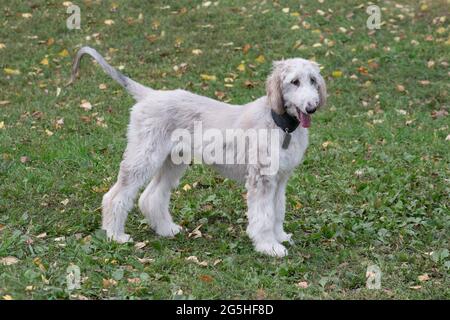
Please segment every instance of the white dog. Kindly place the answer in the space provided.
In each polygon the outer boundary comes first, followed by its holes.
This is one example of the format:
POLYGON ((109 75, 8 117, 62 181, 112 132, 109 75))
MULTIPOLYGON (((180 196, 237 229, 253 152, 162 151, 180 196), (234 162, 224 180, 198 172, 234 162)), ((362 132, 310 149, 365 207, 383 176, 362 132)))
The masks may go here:
MULTIPOLYGON (((280 139, 278 144, 279 164, 275 174, 267 174, 263 172, 263 167, 260 163, 228 164, 213 163, 212 166, 225 176, 245 182, 247 191, 248 221, 247 233, 253 242, 257 251, 280 258, 288 253, 282 242, 291 242, 291 234, 287 234, 283 228, 285 213, 285 191, 287 182, 294 169, 300 164, 308 143, 308 128, 311 120, 310 115, 326 103, 326 87, 317 64, 307 60, 297 58, 274 62, 272 72, 267 81, 267 95, 242 106, 228 104, 182 90, 154 90, 138 83, 125 76, 109 65, 97 51, 88 47, 82 47, 78 52, 73 64, 71 82, 73 82, 78 72, 80 60, 85 53, 91 55, 108 74, 128 91, 138 101, 132 108, 127 137, 128 141, 116 183, 103 197, 102 208, 102 228, 106 231, 109 238, 119 242, 131 241, 130 236, 125 233, 125 222, 139 190, 151 180, 139 199, 139 208, 147 218, 152 229, 161 236, 172 237, 181 231, 182 227, 174 223, 168 209, 171 189, 176 187, 188 164, 184 163, 176 164, 170 156, 179 151, 170 135, 177 129, 184 129, 193 134, 194 121, 200 121, 205 128, 228 129, 269 129, 277 131, 280 139)), ((215 146, 224 149, 231 147, 226 143, 215 146)))

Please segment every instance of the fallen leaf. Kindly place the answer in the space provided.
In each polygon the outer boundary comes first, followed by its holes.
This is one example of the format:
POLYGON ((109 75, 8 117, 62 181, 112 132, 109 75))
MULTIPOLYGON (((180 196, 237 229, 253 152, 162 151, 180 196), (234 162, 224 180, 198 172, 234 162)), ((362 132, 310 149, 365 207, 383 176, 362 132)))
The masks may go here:
POLYGON ((32 17, 32 14, 30 13, 22 13, 22 17, 28 19, 32 17))
POLYGON ((213 279, 211 276, 207 275, 200 275, 199 278, 201 281, 208 283, 210 283, 214 280, 213 279))
POLYGON ((200 75, 201 79, 208 81, 216 81, 216 76, 214 75, 202 74, 200 75))
POLYGON ((242 50, 244 54, 247 54, 250 49, 251 49, 251 45, 250 44, 246 44, 244 45, 242 50))
POLYGON ((264 300, 266 297, 267 296, 265 290, 261 288, 259 288, 256 292, 256 299, 259 300, 264 300))
POLYGON ((237 70, 241 72, 244 72, 246 68, 244 64, 242 63, 238 65, 237 70))
POLYGON ((446 141, 450 141, 450 134, 446 136, 448 137, 445 138, 446 141))
POLYGON ((183 187, 184 192, 185 191, 188 191, 192 189, 192 188, 189 184, 185 184, 183 187))
POLYGON ((112 25, 115 23, 112 19, 108 19, 104 21, 104 24, 111 26, 112 25))
POLYGON ((9 68, 4 68, 4 73, 8 75, 18 75, 20 74, 20 70, 9 68))
POLYGON ((193 54, 198 56, 202 54, 203 53, 202 50, 198 49, 193 49, 192 52, 193 54))
POLYGON ((309 287, 309 285, 306 281, 302 281, 296 284, 296 285, 298 288, 305 289, 309 287))
POLYGON ((261 64, 265 62, 265 57, 263 55, 259 55, 255 60, 257 62, 261 64))
POLYGON ((59 118, 61 119, 57 119, 55 122, 55 127, 58 129, 62 128, 62 127, 64 124, 64 118, 59 118))
POLYGON ((48 66, 49 64, 49 62, 47 58, 45 58, 41 60, 40 63, 42 65, 48 66))
POLYGON ((43 233, 42 233, 36 236, 36 238, 42 239, 47 237, 47 233, 45 232, 43 233))
POLYGON ((403 85, 399 84, 396 86, 396 90, 399 92, 404 92, 405 91, 405 87, 403 85))
POLYGON ((192 238, 191 237, 194 239, 202 237, 202 231, 201 233, 200 229, 202 226, 202 224, 201 224, 195 228, 192 232, 188 234, 188 238, 192 238))
POLYGON ((420 80, 419 82, 420 84, 425 86, 430 84, 430 81, 428 80, 420 80))
POLYGON ((92 109, 92 104, 88 101, 83 99, 80 105, 80 107, 84 109, 86 111, 88 111, 92 109))
POLYGON ((198 260, 199 259, 195 256, 190 256, 185 259, 186 261, 190 261, 195 263, 199 265, 204 267, 208 266, 208 263, 206 261, 202 261, 202 262, 198 260))
POLYGON ((20 162, 24 164, 28 162, 29 162, 29 158, 26 156, 21 156, 20 158, 20 162))
POLYGON ((137 278, 129 278, 127 279, 128 283, 133 284, 139 284, 141 281, 141 279, 136 277, 137 278))
POLYGON ((327 147, 328 149, 328 146, 332 145, 332 142, 330 141, 324 141, 326 142, 322 143, 322 147, 326 149, 327 147))
POLYGON ((430 278, 428 274, 424 274, 419 276, 418 275, 418 280, 422 282, 428 281, 430 278))
POLYGON ((145 264, 150 263, 155 261, 154 259, 150 258, 138 258, 138 261, 143 264, 145 264))
POLYGON ((107 89, 107 85, 102 83, 99 85, 99 89, 102 90, 103 90, 107 89))
POLYGON ((146 242, 138 242, 133 246, 137 249, 141 249, 144 248, 147 244, 146 242))
POLYGON ((67 49, 64 49, 57 54, 61 57, 65 57, 69 56, 69 53, 67 49))
POLYGON ((19 262, 19 259, 15 257, 11 256, 6 256, 8 257, 0 258, 0 264, 6 266, 13 265, 19 262))
POLYGON ((103 287, 107 289, 113 286, 116 286, 117 285, 117 281, 113 279, 103 279, 102 281, 103 287))
POLYGON ((52 136, 54 133, 51 131, 47 129, 45 129, 45 133, 49 136, 52 136))
POLYGON ((422 286, 418 285, 414 286, 410 286, 409 288, 414 290, 418 290, 422 288, 422 286))
POLYGON ((10 101, 8 100, 1 100, 0 103, 0 105, 6 105, 10 103, 10 101))
POLYGON ((225 96, 225 93, 221 91, 215 91, 215 95, 219 100, 223 100, 225 96))
POLYGON ((6 45, 4 43, 0 43, 0 49, 2 49, 6 48, 6 45))
POLYGON ((1 121, 0 124, 0 129, 4 129, 5 127, 4 121, 1 121))
POLYGON ((431 112, 431 117, 434 119, 442 117, 444 117, 448 116, 448 112, 444 109, 439 109, 441 110, 435 110, 431 112))
POLYGON ((67 198, 59 203, 63 204, 65 206, 69 203, 69 199, 67 198))
POLYGON ((336 70, 332 72, 332 76, 335 78, 343 77, 341 76, 343 75, 342 71, 336 70))
POLYGON ((4 300, 13 300, 12 296, 10 295, 5 295, 1 298, 4 300))

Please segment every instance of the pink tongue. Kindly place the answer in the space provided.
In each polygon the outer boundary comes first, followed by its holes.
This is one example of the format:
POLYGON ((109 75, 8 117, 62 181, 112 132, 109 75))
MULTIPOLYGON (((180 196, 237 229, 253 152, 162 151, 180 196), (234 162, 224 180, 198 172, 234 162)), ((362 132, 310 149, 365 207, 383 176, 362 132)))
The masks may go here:
POLYGON ((305 114, 302 112, 300 112, 300 122, 302 127, 305 128, 309 128, 311 124, 311 119, 310 115, 305 114))

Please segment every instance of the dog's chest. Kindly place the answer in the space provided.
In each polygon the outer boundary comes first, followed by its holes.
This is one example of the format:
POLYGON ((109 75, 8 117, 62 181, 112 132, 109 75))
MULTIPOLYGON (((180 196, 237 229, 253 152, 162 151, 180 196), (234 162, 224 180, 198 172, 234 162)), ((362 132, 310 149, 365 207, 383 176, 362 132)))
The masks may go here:
MULTIPOLYGON (((280 148, 280 158, 279 167, 281 171, 292 171, 300 164, 302 160, 308 144, 308 133, 306 129, 301 128, 290 135, 292 135, 288 146, 286 149, 280 148)), ((285 139, 283 135, 282 140, 285 139)))

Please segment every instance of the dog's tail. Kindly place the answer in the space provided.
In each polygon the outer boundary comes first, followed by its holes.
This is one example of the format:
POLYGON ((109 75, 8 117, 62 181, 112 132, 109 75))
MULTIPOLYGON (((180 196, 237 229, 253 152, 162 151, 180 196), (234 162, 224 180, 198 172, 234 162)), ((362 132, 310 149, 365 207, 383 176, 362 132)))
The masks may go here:
POLYGON ((96 60, 106 73, 119 83, 123 87, 134 97, 136 101, 140 101, 153 91, 152 89, 140 84, 133 80, 127 77, 107 63, 105 59, 94 49, 90 47, 86 46, 80 49, 77 53, 75 58, 73 62, 72 69, 71 78, 68 85, 72 84, 75 80, 78 73, 80 61, 84 54, 88 54, 96 60))

